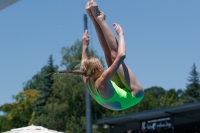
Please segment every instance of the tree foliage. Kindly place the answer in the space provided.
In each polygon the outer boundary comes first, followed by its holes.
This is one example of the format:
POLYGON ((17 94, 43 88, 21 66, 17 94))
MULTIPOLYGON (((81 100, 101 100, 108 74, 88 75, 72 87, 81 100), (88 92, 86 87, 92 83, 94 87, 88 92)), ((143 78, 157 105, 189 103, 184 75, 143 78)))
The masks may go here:
POLYGON ((34 106, 34 110, 36 114, 36 116, 37 116, 41 115, 43 110, 43 106, 45 106, 47 101, 50 96, 51 98, 52 91, 52 87, 54 82, 53 78, 53 74, 56 72, 57 68, 57 66, 54 66, 53 62, 53 58, 52 55, 50 55, 47 65, 42 68, 40 74, 40 84, 37 85, 36 88, 39 92, 40 96, 41 97, 38 97, 36 104, 34 106))
POLYGON ((194 87, 194 88, 198 88, 200 83, 199 78, 199 72, 197 72, 197 70, 195 69, 197 69, 195 64, 195 62, 191 68, 192 69, 190 73, 189 72, 190 75, 188 79, 189 84, 187 84, 187 88, 194 87))
POLYGON ((183 91, 179 89, 179 90, 174 89, 171 89, 167 90, 163 96, 159 99, 161 104, 161 108, 164 107, 174 106, 178 105, 183 104, 182 95, 183 95, 183 91))
POLYGON ((37 91, 35 90, 25 90, 18 93, 14 98, 16 102, 15 103, 5 104, 1 106, 0 105, 0 110, 4 112, 4 116, 1 116, 0 119, 1 124, 0 125, 0 131, 7 131, 13 128, 17 128, 26 126, 30 124, 30 120, 32 113, 32 104, 34 104, 35 103, 38 96, 39 96, 37 91))
POLYGON ((184 102, 192 102, 199 101, 200 99, 200 88, 199 73, 196 69, 197 69, 195 64, 193 64, 191 72, 189 73, 190 75, 188 79, 188 83, 189 82, 186 86, 186 90, 184 95, 185 97, 184 102))

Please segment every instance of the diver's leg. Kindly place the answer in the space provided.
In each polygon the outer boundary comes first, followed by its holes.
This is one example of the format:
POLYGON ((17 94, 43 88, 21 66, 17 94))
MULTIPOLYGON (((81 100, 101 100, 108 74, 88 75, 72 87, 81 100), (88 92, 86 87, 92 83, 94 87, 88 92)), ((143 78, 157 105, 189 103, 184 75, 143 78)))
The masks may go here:
POLYGON ((128 90, 130 90, 133 95, 137 97, 140 97, 144 95, 143 89, 141 85, 134 74, 131 70, 125 63, 124 61, 123 61, 119 68, 117 72, 121 80, 124 84, 128 90))
MULTIPOLYGON (((92 22, 96 31, 99 41, 104 52, 105 57, 108 67, 112 64, 112 60, 110 50, 106 41, 103 33, 100 26, 99 25, 92 14, 90 7, 90 3, 88 2, 86 5, 86 11, 92 22)), ((120 78, 119 78, 118 74, 115 74, 112 79, 118 86, 123 86, 123 83, 122 83, 120 78)), ((102 18, 105 19, 105 18, 106 17, 102 18)))
POLYGON ((108 67, 109 66, 112 64, 111 59, 111 55, 106 41, 102 31, 100 27, 94 18, 91 12, 90 8, 90 4, 89 1, 86 5, 86 11, 92 22, 96 31, 98 38, 99 41, 104 52, 104 53, 108 67))
POLYGON ((105 18, 105 14, 103 12, 102 13, 98 7, 98 5, 92 0, 90 9, 91 9, 92 13, 92 14, 99 25, 100 26, 106 41, 110 51, 111 55, 112 61, 114 60, 117 55, 117 41, 114 35, 108 25, 105 19, 103 18, 105 18), (114 56, 114 59, 113 58, 114 56))

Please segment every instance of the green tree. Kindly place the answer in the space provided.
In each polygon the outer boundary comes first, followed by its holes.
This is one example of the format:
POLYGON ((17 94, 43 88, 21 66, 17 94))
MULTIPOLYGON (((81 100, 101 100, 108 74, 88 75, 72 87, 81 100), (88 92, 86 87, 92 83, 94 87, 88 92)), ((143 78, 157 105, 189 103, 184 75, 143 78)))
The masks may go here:
POLYGON ((154 86, 146 89, 145 88, 145 93, 148 92, 154 97, 157 99, 160 99, 165 93, 165 89, 161 87, 154 86))
POLYGON ((182 98, 183 92, 183 91, 179 89, 180 90, 171 89, 169 90, 167 90, 163 96, 162 95, 160 99, 161 107, 164 107, 175 106, 178 105, 183 104, 182 98))
POLYGON ((198 89, 200 83, 199 78, 199 72, 197 72, 197 70, 195 69, 197 69, 195 64, 195 62, 191 68, 192 69, 190 73, 189 72, 190 75, 188 79, 189 83, 188 85, 187 83, 187 88, 193 87, 197 89, 198 89))
POLYGON ((42 68, 40 73, 39 74, 34 76, 34 80, 32 80, 37 82, 30 82, 31 87, 36 87, 36 88, 38 91, 40 95, 40 98, 39 96, 35 105, 34 104, 34 109, 36 117, 40 115, 41 115, 43 110, 42 111, 43 105, 44 107, 49 97, 51 96, 52 92, 52 87, 54 82, 53 78, 53 74, 57 71, 58 67, 53 65, 53 58, 51 54, 47 63, 47 65, 42 68), (37 83, 39 84, 34 84, 37 83))
POLYGON ((199 101, 200 99, 200 88, 199 73, 196 69, 197 69, 195 64, 193 64, 192 68, 190 69, 192 69, 190 73, 189 73, 190 75, 188 79, 188 83, 189 82, 186 86, 185 95, 185 102, 192 102, 199 101))
POLYGON ((83 132, 84 125, 84 121, 85 109, 85 104, 84 95, 83 82, 81 82, 81 78, 73 76, 73 77, 69 75, 55 75, 55 82, 53 86, 52 95, 48 100, 46 104, 43 108, 43 112, 41 116, 39 116, 34 120, 34 124, 37 125, 44 126, 48 128, 60 131, 64 131, 66 130, 69 132, 83 132), (60 81, 60 76, 61 76, 61 80, 60 81))
POLYGON ((12 127, 10 127, 9 123, 8 125, 8 120, 7 120, 5 115, 0 115, 0 132, 2 132, 10 130, 12 127))
POLYGON ((40 72, 38 72, 38 73, 34 75, 31 79, 24 83, 23 91, 24 90, 34 90, 38 88, 38 86, 41 86, 42 84, 42 82, 40 72))
POLYGON ((37 98, 39 95, 37 91, 35 90, 26 90, 19 92, 20 93, 13 97, 16 102, 8 104, 3 104, 5 105, 0 106, 0 111, 3 111, 4 113, 4 115, 0 117, 0 125, 1 132, 11 130, 9 129, 23 127, 29 125, 30 125, 30 119, 32 115, 32 104, 34 104, 35 103, 37 98))

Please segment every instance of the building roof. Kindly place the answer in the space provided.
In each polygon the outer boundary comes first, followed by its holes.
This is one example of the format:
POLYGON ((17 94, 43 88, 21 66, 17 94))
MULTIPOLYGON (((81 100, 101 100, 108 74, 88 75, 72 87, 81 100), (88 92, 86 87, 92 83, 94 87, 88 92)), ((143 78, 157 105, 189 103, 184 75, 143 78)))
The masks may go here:
POLYGON ((168 117, 172 117, 174 121, 174 124, 182 124, 186 122, 191 122, 200 121, 200 102, 193 102, 195 103, 190 103, 181 105, 164 108, 151 110, 136 113, 120 116, 115 117, 100 119, 98 120, 98 124, 105 124, 112 125, 129 122, 132 121, 138 122, 138 121, 155 119, 158 118, 168 117))

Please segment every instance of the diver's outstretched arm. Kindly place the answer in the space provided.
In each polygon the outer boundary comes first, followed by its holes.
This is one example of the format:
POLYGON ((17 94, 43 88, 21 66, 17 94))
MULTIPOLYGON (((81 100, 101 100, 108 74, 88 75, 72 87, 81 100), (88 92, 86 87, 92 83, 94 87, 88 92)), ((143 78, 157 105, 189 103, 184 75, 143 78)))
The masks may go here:
POLYGON ((87 54, 87 49, 89 45, 89 35, 87 30, 85 30, 85 31, 82 38, 82 46, 83 44, 82 49, 82 60, 88 57, 87 54))

